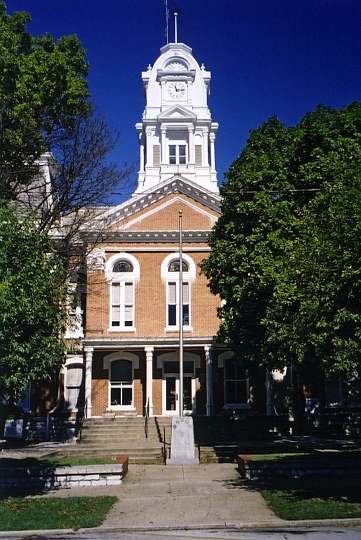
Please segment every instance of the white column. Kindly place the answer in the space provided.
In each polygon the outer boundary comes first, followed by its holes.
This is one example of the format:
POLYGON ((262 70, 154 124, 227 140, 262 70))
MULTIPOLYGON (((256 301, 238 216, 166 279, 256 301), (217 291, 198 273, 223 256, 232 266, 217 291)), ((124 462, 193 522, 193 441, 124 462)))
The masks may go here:
POLYGON ((203 149, 202 156, 203 166, 209 166, 208 159, 208 130, 206 127, 203 131, 203 138, 202 151, 203 149))
POLYGON ((150 128, 146 128, 146 166, 153 166, 153 162, 152 145, 152 129, 150 128))
POLYGON ((93 347, 84 347, 85 357, 86 361, 85 368, 85 414, 86 418, 90 418, 92 415, 92 365, 93 351, 94 351, 93 347))
POLYGON ((210 133, 210 150, 211 168, 212 172, 216 171, 215 170, 215 137, 216 139, 215 133, 210 133))
POLYGON ((150 346, 146 346, 144 349, 146 353, 146 405, 149 404, 149 415, 153 417, 153 357, 154 347, 150 346))
POLYGON ((189 153, 189 163, 194 165, 195 163, 195 155, 194 136, 194 130, 193 126, 188 128, 188 143, 189 149, 188 147, 189 153))
POLYGON ((213 409, 213 384, 212 361, 211 346, 205 344, 204 349, 205 353, 206 369, 206 395, 207 399, 206 404, 206 412, 207 416, 211 416, 213 409))
POLYGON ((266 378, 265 382, 266 388, 266 415, 271 417, 274 413, 273 398, 273 382, 271 374, 269 369, 267 369, 266 372, 266 378))
POLYGON ((167 131, 165 127, 162 127, 161 130, 161 164, 164 165, 167 163, 166 154, 166 131, 167 131))
POLYGON ((139 172, 144 172, 144 141, 143 132, 140 132, 139 135, 139 151, 140 149, 139 160, 140 165, 139 168, 139 172))

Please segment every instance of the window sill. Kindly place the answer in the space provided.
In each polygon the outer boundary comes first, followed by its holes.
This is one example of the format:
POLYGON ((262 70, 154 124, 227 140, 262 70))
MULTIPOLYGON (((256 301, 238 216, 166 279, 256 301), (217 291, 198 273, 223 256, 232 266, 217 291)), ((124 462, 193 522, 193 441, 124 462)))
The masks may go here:
MULTIPOLYGON (((166 332, 179 332, 179 327, 177 326, 166 326, 165 329, 166 332)), ((183 329, 184 332, 191 332, 193 331, 193 327, 188 326, 184 326, 183 329)))
POLYGON ((134 327, 111 327, 107 329, 109 330, 107 331, 112 332, 136 332, 136 328, 134 327))
POLYGON ((135 407, 131 405, 132 406, 111 406, 106 408, 106 412, 123 411, 127 411, 136 412, 136 408, 135 407))

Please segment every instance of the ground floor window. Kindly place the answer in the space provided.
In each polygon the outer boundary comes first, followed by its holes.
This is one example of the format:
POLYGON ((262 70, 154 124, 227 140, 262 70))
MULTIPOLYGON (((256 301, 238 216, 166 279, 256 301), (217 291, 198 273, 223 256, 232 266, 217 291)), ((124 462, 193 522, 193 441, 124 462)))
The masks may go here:
POLYGON ((110 375, 110 403, 112 407, 128 407, 132 406, 133 400, 133 378, 132 361, 121 359, 111 362, 110 375))
POLYGON ((247 405, 249 398, 249 380, 247 370, 243 367, 238 359, 234 357, 225 360, 224 371, 224 378, 225 400, 225 405, 247 405))

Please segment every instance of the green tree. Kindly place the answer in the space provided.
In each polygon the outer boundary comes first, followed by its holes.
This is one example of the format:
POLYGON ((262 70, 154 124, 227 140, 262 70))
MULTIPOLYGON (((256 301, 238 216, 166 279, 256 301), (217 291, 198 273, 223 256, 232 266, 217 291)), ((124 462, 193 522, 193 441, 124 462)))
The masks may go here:
POLYGON ((8 16, 5 3, 0 0, 0 182, 1 188, 0 199, 13 199, 18 187, 29 184, 37 171, 37 160, 43 152, 52 150, 58 140, 68 136, 74 126, 74 120, 88 115, 90 111, 86 76, 88 70, 84 51, 76 35, 60 37, 56 42, 49 34, 35 37, 27 32, 26 27, 31 18, 28 13, 18 11, 8 16))
POLYGON ((31 220, 29 215, 20 215, 11 208, 3 206, 0 209, 0 396, 13 403, 20 398, 30 382, 43 379, 54 373, 55 368, 62 364, 64 352, 64 347, 61 337, 64 327, 65 314, 63 309, 65 296, 64 273, 61 260, 54 251, 47 235, 39 233, 37 227, 31 220))
POLYGON ((274 117, 251 133, 245 148, 230 168, 222 190, 222 215, 212 233, 210 241, 212 251, 208 260, 203 263, 203 270, 209 279, 211 290, 225 301, 220 311, 221 323, 220 334, 224 342, 235 348, 248 363, 272 367, 281 367, 292 362, 296 365, 316 365, 326 372, 349 372, 359 367, 361 358, 361 250, 360 245, 361 221, 361 103, 354 103, 340 110, 320 107, 305 116, 296 126, 287 128, 274 117))
POLYGON ((78 233, 85 230, 97 214, 97 205, 105 200, 110 190, 127 176, 129 170, 121 170, 109 161, 108 156, 116 141, 105 122, 95 114, 90 102, 87 81, 88 68, 84 50, 77 36, 64 36, 55 41, 51 35, 33 36, 26 29, 31 18, 28 13, 18 12, 8 15, 4 1, 0 0, 0 217, 1 221, 0 274, 0 393, 16 400, 29 382, 48 375, 63 359, 63 346, 60 340, 62 333, 67 292, 64 287, 74 281, 68 291, 74 290, 87 249, 91 249, 101 234, 88 239, 78 233), (51 243, 49 238, 56 238, 56 244, 51 243))

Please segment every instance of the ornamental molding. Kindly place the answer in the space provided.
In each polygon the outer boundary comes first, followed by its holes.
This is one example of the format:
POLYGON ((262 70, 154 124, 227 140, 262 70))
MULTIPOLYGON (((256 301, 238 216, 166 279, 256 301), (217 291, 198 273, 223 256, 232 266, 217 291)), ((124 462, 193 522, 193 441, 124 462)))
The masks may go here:
POLYGON ((180 71, 187 71, 188 67, 183 59, 174 59, 170 61, 165 65, 164 70, 169 71, 179 72, 180 71))
POLYGON ((166 120, 170 121, 177 120, 175 121, 183 120, 187 120, 196 121, 197 117, 194 113, 185 107, 180 105, 176 105, 169 108, 163 112, 158 115, 158 121, 166 120))
POLYGON ((87 267, 88 271, 100 271, 104 270, 106 261, 106 257, 104 249, 99 248, 95 248, 88 254, 87 259, 87 267))
MULTIPOLYGON (((89 231, 81 234, 82 239, 86 241, 110 242, 135 243, 179 243, 179 231, 143 231, 139 232, 115 231, 104 232, 100 235, 96 232, 89 231)), ((182 237, 183 243, 208 243, 210 231, 183 231, 182 237)))
POLYGON ((180 193, 188 196, 196 201, 220 214, 221 210, 220 206, 221 200, 219 195, 206 189, 180 175, 176 175, 171 178, 149 189, 117 206, 112 207, 97 218, 98 222, 110 226, 121 219, 127 218, 157 202, 166 196, 173 193, 180 193))
POLYGON ((107 281, 112 281, 115 276, 113 272, 113 267, 115 263, 119 260, 124 260, 128 261, 132 264, 133 268, 133 272, 126 272, 117 274, 117 278, 123 281, 136 279, 137 281, 140 277, 140 267, 138 259, 133 255, 126 252, 120 252, 111 256, 107 261, 105 267, 105 276, 107 281))

